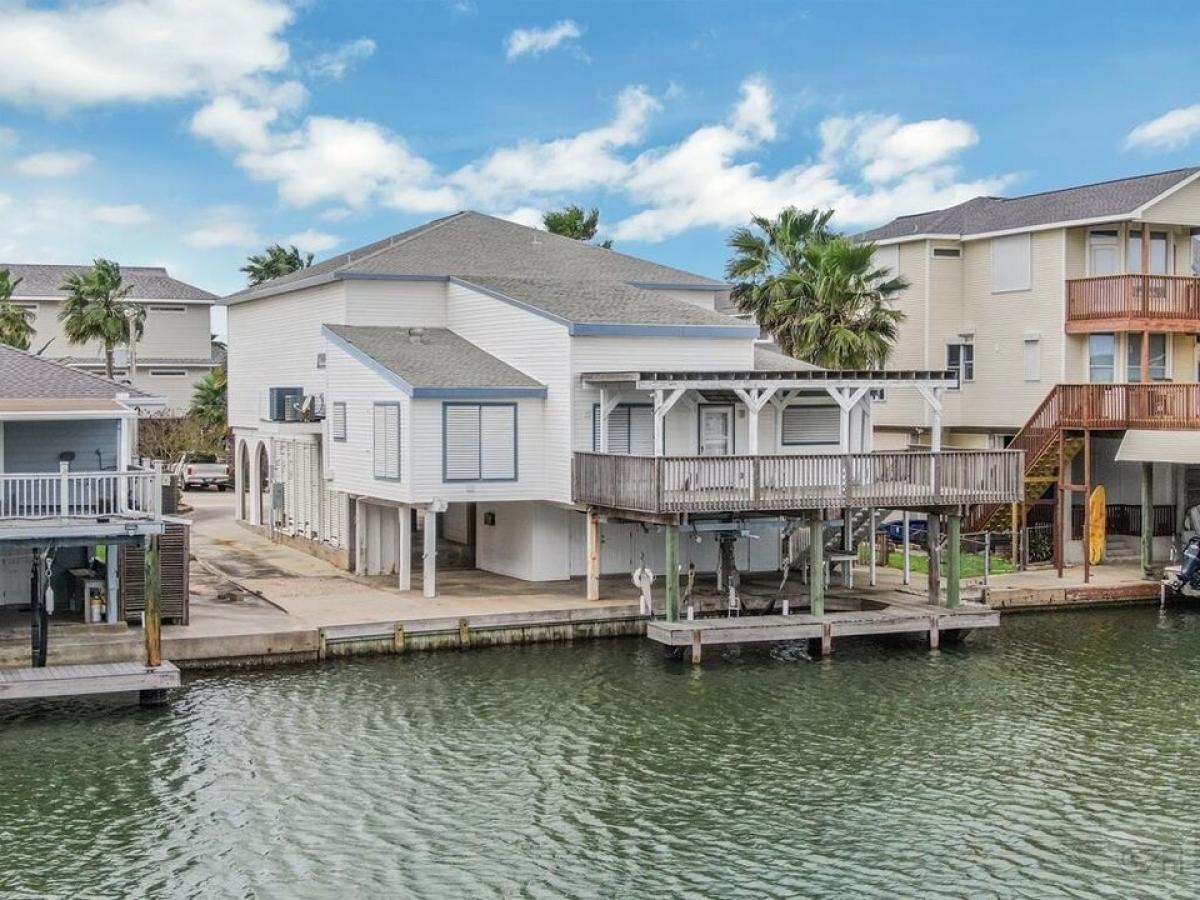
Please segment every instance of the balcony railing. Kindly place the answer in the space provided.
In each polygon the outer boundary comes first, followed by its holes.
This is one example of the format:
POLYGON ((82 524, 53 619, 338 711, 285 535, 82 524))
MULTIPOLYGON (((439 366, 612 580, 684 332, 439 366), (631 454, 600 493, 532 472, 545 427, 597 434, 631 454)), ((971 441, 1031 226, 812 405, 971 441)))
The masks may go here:
POLYGON ((699 457, 650 457, 576 452, 574 459, 574 501, 612 509, 658 514, 816 509, 854 506, 891 508, 1013 502, 1023 497, 1023 454, 1013 451, 954 451, 937 453, 906 451, 839 455, 699 457))
POLYGON ((94 472, 22 473, 0 475, 0 521, 23 520, 34 521, 57 520, 153 519, 161 517, 162 506, 161 476, 159 472, 131 470, 123 472, 94 472))
POLYGON ((1166 331, 1176 324, 1190 328, 1200 321, 1200 278, 1190 276, 1147 274, 1123 274, 1067 280, 1067 322, 1069 330, 1074 324, 1076 330, 1092 330, 1109 326, 1116 330, 1135 330, 1142 327, 1166 331))

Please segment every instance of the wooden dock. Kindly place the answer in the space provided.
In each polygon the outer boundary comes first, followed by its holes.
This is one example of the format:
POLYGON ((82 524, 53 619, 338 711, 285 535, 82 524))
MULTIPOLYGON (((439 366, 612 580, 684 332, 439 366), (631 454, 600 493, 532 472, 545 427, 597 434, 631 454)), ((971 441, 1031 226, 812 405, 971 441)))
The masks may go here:
POLYGON ((0 701, 53 698, 87 695, 135 692, 160 692, 181 686, 180 670, 169 661, 163 661, 158 667, 150 668, 143 663, 121 662, 87 665, 68 665, 34 668, 0 669, 0 701))
POLYGON ((961 633, 969 630, 999 627, 1000 613, 983 606, 968 605, 951 609, 916 605, 888 605, 882 608, 828 613, 821 615, 807 614, 723 617, 671 622, 658 620, 647 623, 647 637, 666 646, 690 649, 692 662, 700 662, 703 645, 766 643, 804 640, 818 642, 822 656, 831 652, 833 637, 842 637, 892 634, 928 634, 930 647, 938 647, 942 631, 961 633))

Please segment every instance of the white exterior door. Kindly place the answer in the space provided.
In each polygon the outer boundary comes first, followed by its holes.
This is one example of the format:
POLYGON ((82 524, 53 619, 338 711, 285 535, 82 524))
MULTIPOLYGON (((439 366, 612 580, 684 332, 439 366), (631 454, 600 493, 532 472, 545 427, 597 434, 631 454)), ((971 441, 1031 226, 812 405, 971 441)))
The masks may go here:
POLYGON ((700 408, 699 439, 699 454, 705 456, 727 456, 732 454, 733 417, 733 408, 728 406, 706 406, 700 408))
POLYGON ((1120 247, 1118 234, 1117 230, 1097 229, 1089 232, 1089 275, 1094 276, 1113 275, 1121 273, 1120 247))

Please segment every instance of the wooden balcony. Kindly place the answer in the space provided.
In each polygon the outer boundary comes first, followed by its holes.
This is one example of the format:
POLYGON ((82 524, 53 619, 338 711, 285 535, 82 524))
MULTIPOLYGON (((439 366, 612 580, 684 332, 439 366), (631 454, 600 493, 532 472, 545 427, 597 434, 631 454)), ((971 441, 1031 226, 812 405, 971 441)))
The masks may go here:
POLYGON ((1190 333, 1200 333, 1200 278, 1191 276, 1140 274, 1126 274, 1073 279, 1066 281, 1067 310, 1066 315, 1066 332, 1083 333, 1117 331, 1142 331, 1190 333))
POLYGON ((575 502, 615 510, 625 510, 655 515, 733 512, 776 512, 848 507, 907 508, 1014 502, 1022 498, 1024 486, 1022 453, 1006 451, 954 451, 937 453, 912 451, 839 455, 699 457, 650 457, 587 453, 575 453, 573 492, 575 502))

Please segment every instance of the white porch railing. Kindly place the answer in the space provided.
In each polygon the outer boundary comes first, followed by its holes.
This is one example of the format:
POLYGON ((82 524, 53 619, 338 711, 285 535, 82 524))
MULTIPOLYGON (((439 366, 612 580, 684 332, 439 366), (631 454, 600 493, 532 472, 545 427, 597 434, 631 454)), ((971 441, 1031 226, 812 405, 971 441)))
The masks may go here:
POLYGON ((0 520, 95 519, 103 518, 154 519, 161 517, 162 510, 161 471, 132 470, 121 472, 77 472, 65 470, 55 473, 24 473, 0 474, 0 520))

